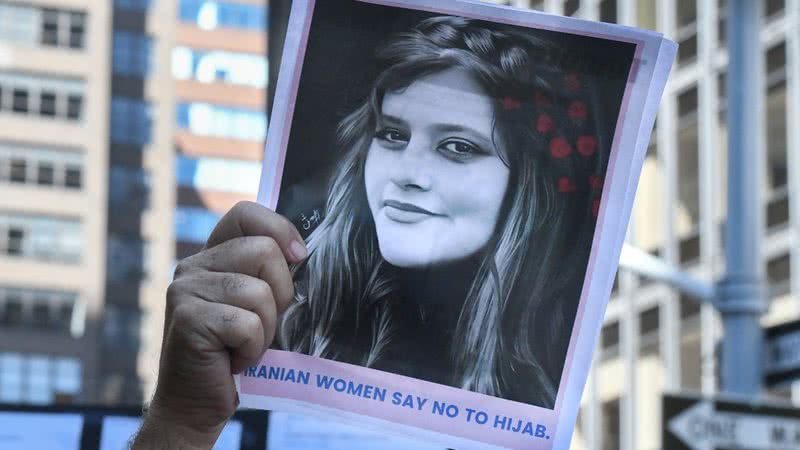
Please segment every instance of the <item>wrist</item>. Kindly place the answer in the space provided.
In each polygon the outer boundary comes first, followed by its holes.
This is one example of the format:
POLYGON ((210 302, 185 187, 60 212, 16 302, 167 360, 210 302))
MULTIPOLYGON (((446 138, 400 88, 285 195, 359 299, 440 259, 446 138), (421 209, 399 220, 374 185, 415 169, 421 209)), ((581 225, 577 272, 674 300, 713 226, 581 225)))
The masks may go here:
POLYGON ((214 445, 225 423, 223 422, 217 425, 203 425, 192 422, 191 417, 163 406, 153 403, 145 413, 142 425, 133 442, 132 450, 156 450, 178 448, 190 450, 210 450, 214 445))

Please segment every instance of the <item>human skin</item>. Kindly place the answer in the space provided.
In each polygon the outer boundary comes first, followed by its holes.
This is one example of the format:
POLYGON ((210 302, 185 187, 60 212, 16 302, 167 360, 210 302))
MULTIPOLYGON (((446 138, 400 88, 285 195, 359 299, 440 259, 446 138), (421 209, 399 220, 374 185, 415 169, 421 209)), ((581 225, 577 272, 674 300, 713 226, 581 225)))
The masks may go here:
POLYGON ((288 220, 258 204, 242 201, 222 218, 211 235, 203 251, 180 262, 177 267, 175 277, 167 292, 166 317, 157 388, 140 430, 132 444, 132 449, 211 449, 225 424, 235 411, 238 403, 232 375, 256 363, 273 342, 278 315, 288 307, 295 293, 288 263, 297 263, 308 255, 301 235, 288 220))
POLYGON ((402 90, 385 93, 375 135, 368 150, 365 166, 365 185, 368 202, 375 224, 381 254, 386 261, 398 267, 411 268, 443 264, 466 258, 485 246, 494 231, 508 183, 509 169, 501 159, 494 138, 494 112, 491 99, 466 71, 454 68, 423 77, 402 90))

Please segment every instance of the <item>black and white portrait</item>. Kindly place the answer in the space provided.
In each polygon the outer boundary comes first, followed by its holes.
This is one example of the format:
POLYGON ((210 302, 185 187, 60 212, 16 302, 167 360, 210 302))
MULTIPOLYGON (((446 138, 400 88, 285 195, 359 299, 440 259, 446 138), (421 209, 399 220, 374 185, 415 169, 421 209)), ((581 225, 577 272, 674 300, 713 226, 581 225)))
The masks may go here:
POLYGON ((553 409, 584 281, 612 141, 635 46, 616 41, 345 0, 326 0, 316 4, 289 135, 277 211, 289 218, 306 237, 310 256, 294 268, 295 300, 282 318, 276 347, 553 409))

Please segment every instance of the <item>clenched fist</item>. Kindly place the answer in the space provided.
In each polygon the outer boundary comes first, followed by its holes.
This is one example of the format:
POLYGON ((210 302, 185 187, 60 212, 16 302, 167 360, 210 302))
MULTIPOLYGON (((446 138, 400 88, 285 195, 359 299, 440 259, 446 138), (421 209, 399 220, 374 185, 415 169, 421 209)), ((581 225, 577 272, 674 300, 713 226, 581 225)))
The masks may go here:
POLYGON ((288 264, 299 262, 308 255, 300 233, 288 220, 258 204, 244 202, 238 204, 220 220, 201 252, 182 261, 177 266, 174 279, 167 292, 166 318, 157 389, 141 429, 133 444, 134 449, 167 448, 211 448, 226 422, 235 411, 238 401, 232 376, 257 362, 273 341, 278 316, 289 306, 294 294, 293 283, 288 264))

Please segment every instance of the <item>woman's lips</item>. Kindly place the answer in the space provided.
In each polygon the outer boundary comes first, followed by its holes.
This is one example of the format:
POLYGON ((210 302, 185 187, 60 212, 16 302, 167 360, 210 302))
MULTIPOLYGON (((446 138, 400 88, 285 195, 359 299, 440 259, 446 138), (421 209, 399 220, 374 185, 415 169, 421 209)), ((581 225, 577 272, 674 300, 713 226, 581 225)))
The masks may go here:
POLYGON ((433 217, 442 217, 442 214, 435 213, 426 209, 413 204, 392 200, 385 200, 383 203, 385 213, 388 218, 394 221, 404 223, 415 223, 433 217))

